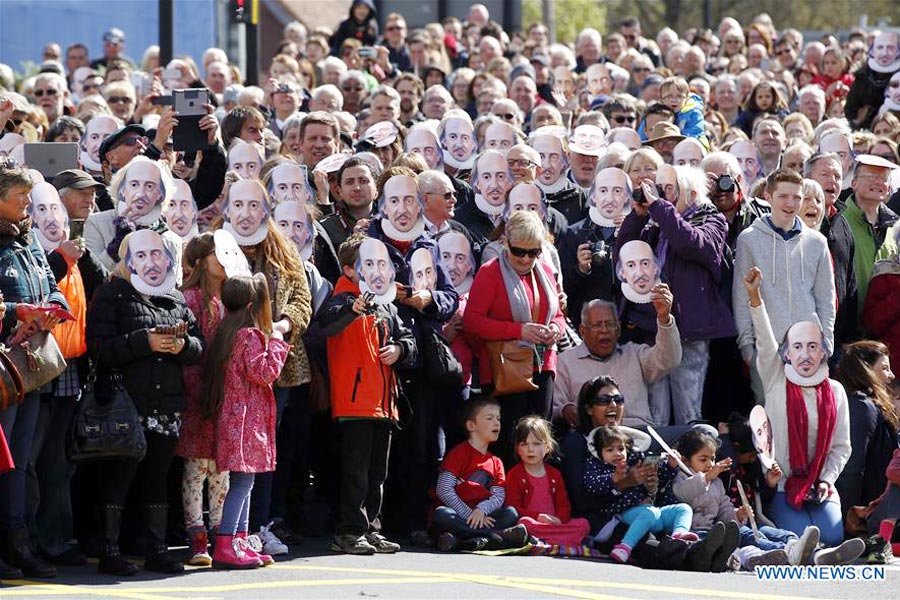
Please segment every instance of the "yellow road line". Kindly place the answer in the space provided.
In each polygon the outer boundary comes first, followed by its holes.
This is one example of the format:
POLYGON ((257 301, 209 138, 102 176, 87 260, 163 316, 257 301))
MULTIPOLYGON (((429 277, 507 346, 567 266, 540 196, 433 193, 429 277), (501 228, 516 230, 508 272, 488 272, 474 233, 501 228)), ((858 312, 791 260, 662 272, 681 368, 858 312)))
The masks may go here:
MULTIPOLYGON (((170 596, 160 596, 155 588, 143 588, 127 589, 96 587, 85 587, 76 585, 39 583, 23 580, 3 580, 8 584, 18 585, 21 587, 9 588, 3 588, 0 592, 0 598, 35 596, 61 596, 65 597, 78 596, 103 596, 133 600, 200 600, 196 598, 182 598, 170 596)), ((172 591, 184 592, 189 591, 183 588, 172 591)))
MULTIPOLYGON (((593 587, 612 588, 683 594, 694 596, 706 596, 719 597, 724 596, 737 599, 770 600, 828 600, 820 597, 811 598, 792 595, 788 596, 727 590, 713 590, 706 588, 692 588, 621 582, 575 580, 566 583, 576 587, 593 587)), ((556 585, 562 584, 565 580, 523 577, 514 580, 529 583, 556 585)))

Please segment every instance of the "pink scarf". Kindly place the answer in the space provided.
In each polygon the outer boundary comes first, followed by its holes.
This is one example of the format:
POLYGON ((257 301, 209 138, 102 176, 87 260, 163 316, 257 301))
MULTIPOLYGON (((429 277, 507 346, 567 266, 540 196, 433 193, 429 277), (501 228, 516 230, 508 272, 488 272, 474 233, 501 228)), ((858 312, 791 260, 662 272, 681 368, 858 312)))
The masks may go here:
POLYGON ((815 452, 811 464, 808 454, 808 416, 801 386, 786 380, 787 392, 787 400, 786 404, 788 425, 790 473, 785 485, 787 501, 795 508, 801 508, 808 492, 816 483, 828 454, 836 425, 837 410, 834 395, 828 378, 816 386, 816 401, 818 417, 815 452))

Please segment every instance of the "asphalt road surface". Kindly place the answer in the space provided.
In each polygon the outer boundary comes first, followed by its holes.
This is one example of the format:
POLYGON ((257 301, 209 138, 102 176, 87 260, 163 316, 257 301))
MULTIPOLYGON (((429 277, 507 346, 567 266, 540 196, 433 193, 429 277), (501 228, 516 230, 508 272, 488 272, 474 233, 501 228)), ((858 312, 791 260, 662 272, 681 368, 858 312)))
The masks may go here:
POLYGON ((330 554, 325 540, 311 540, 273 566, 250 571, 221 571, 190 567, 184 576, 170 577, 143 572, 120 581, 96 573, 95 566, 61 569, 59 579, 39 581, 11 580, 0 583, 0 600, 74 599, 189 600, 233 599, 238 600, 338 599, 351 598, 486 600, 502 599, 575 598, 598 600, 626 599, 706 598, 782 600, 786 598, 900 600, 900 562, 884 567, 884 581, 760 581, 751 573, 708 574, 647 570, 595 560, 523 556, 484 556, 417 551, 362 557, 330 554))

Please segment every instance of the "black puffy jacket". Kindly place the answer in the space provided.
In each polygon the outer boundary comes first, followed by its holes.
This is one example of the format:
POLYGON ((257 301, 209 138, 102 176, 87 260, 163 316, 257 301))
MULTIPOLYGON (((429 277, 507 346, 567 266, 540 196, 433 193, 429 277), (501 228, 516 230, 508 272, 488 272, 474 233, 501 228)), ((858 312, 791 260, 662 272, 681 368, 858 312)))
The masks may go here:
POLYGON ((88 309, 86 335, 87 345, 93 357, 100 362, 98 369, 101 374, 113 368, 118 369, 123 375, 125 385, 139 413, 143 416, 156 412, 167 414, 183 411, 185 404, 181 366, 198 362, 205 344, 200 328, 180 291, 175 290, 163 296, 156 297, 142 296, 128 281, 116 276, 111 281, 98 288, 88 309), (178 324, 188 322, 188 332, 183 350, 177 355, 152 351, 149 342, 149 330, 157 326, 178 324))

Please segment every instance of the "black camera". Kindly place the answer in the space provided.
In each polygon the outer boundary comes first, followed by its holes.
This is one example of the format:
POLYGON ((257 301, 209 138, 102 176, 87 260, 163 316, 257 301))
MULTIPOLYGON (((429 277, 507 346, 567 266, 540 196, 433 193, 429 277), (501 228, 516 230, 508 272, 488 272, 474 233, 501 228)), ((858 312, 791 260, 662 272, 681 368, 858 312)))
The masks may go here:
MULTIPOLYGON (((632 194, 632 199, 636 202, 640 204, 646 204, 647 200, 645 197, 642 187, 639 185, 633 189, 632 194)), ((665 199, 665 193, 663 188, 660 184, 655 184, 659 198, 661 199, 665 199)))
POLYGON ((736 190, 737 183, 734 177, 729 174, 723 174, 718 177, 716 181, 716 190, 720 193, 732 193, 736 190))
POLYGON ((591 260, 592 268, 600 268, 609 255, 609 249, 607 243, 602 240, 595 241, 590 244, 591 260))

